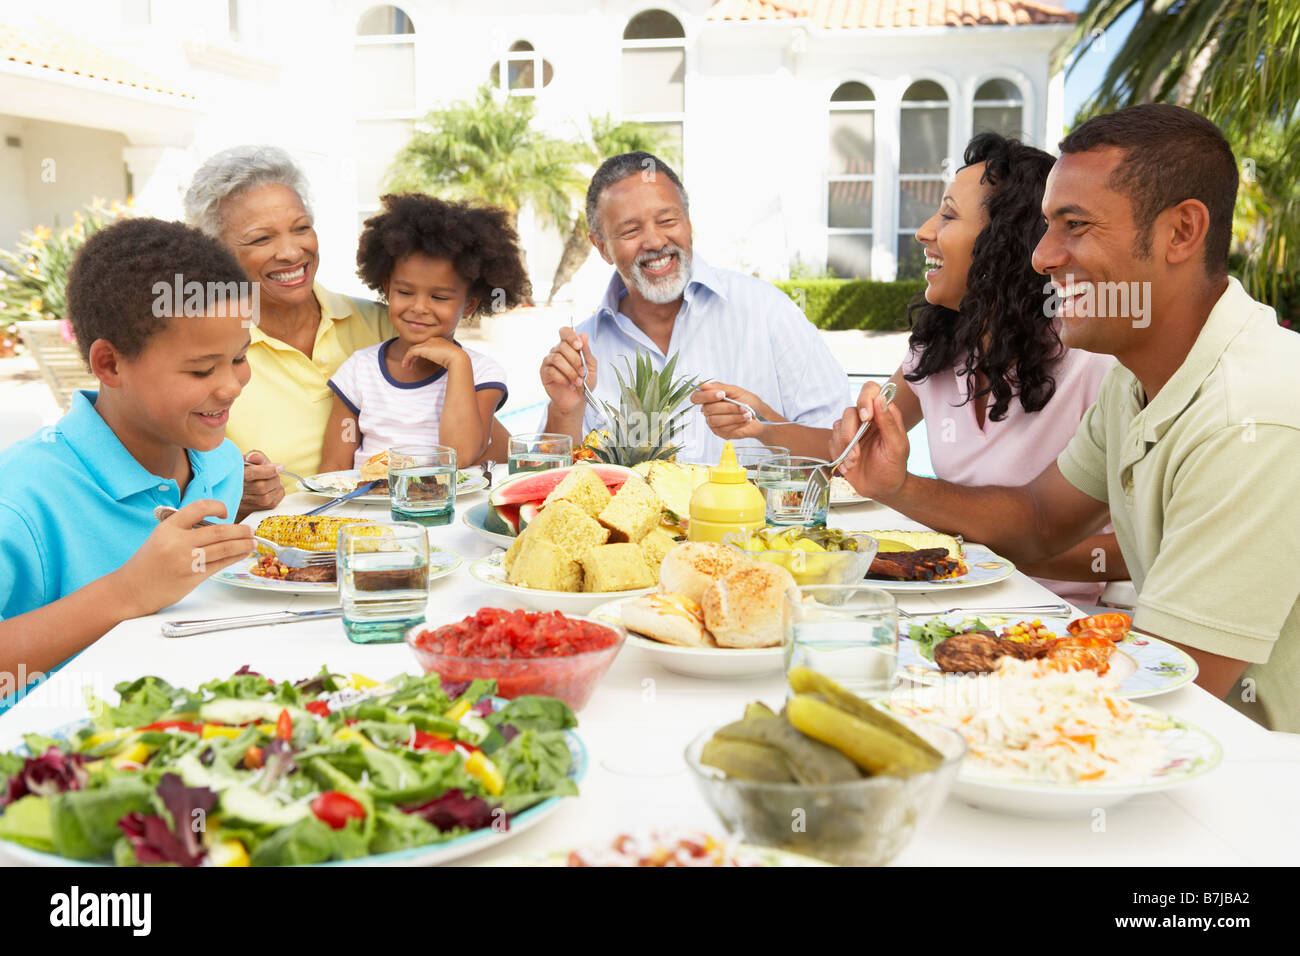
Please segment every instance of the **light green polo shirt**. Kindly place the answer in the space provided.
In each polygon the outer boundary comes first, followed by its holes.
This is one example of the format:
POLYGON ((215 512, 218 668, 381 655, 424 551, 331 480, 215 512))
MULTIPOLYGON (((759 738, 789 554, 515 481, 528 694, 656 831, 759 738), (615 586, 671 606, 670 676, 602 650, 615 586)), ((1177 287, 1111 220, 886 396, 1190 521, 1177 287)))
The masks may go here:
MULTIPOLYGON (((1258 718, 1261 704, 1273 729, 1300 733, 1300 495, 1295 478, 1300 459, 1300 334, 1278 327, 1273 310, 1251 298, 1232 277, 1182 365, 1148 405, 1138 378, 1121 364, 1112 369, 1057 464, 1065 478, 1089 496, 1108 503, 1117 539, 1140 598, 1133 626, 1193 648, 1249 662, 1247 682, 1229 695, 1231 704, 1258 718), (1238 700, 1254 691, 1259 703, 1238 700)), ((1159 335, 1158 316, 1149 333, 1159 335)))

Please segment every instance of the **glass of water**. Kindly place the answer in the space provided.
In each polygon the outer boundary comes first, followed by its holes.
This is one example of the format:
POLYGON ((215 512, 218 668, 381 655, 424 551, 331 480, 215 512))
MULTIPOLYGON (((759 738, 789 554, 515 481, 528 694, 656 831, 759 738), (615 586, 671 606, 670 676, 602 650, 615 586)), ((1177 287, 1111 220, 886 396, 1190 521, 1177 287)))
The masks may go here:
POLYGON ((789 457, 790 449, 781 446, 763 445, 740 445, 734 447, 737 463, 744 469, 751 480, 755 479, 759 465, 768 460, 779 457, 789 457))
POLYGON ((406 631, 424 620, 428 596, 428 576, 429 558, 427 530, 421 525, 410 521, 389 524, 368 523, 344 525, 340 528, 337 543, 338 580, 345 632, 352 642, 362 644, 401 642, 406 631))
POLYGON ((457 478, 457 462, 455 449, 445 446, 436 445, 424 447, 397 447, 390 450, 389 473, 390 513, 395 521, 410 521, 429 526, 449 525, 454 514, 457 478))
POLYGON ((769 526, 797 525, 821 527, 826 526, 830 497, 829 482, 825 468, 827 461, 815 458, 783 455, 759 463, 755 482, 766 497, 766 521, 769 526), (809 486, 809 479, 821 465, 822 474, 812 480, 812 492, 816 499, 810 517, 804 518, 801 512, 805 491, 809 486))
POLYGON ((851 692, 863 696, 883 695, 894 688, 898 663, 898 636, 896 603, 888 592, 863 585, 810 585, 792 589, 786 593, 784 612, 784 654, 786 673, 795 667, 804 667, 825 675, 851 692))
POLYGON ((509 440, 508 449, 508 474, 513 474, 523 471, 547 470, 572 465, 573 440, 570 435, 549 433, 513 435, 509 440))

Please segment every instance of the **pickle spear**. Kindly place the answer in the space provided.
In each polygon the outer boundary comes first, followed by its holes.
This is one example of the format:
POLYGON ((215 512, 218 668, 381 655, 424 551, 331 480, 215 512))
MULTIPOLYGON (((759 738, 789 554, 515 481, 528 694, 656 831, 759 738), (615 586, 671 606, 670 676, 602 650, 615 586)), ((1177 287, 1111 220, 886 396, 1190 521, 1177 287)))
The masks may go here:
POLYGON ((700 763, 720 769, 730 778, 771 782, 793 782, 794 778, 782 753, 775 748, 739 740, 724 739, 715 736, 704 745, 700 758, 700 763))
POLYGON ((830 704, 806 695, 797 695, 788 701, 786 707, 789 721, 798 731, 839 751, 872 775, 887 772, 902 776, 933 769, 942 759, 937 754, 921 750, 893 733, 858 718, 830 704))
POLYGON ((936 766, 944 756, 928 742, 897 720, 846 690, 829 678, 808 668, 796 667, 789 671, 788 678, 791 689, 797 694, 820 695, 837 708, 855 717, 903 740, 915 749, 932 757, 936 766))
POLYGON ((744 719, 770 718, 776 718, 777 714, 771 710, 772 709, 760 701, 755 701, 746 705, 744 715, 744 719))
POLYGON ((801 783, 814 784, 860 779, 862 775, 853 761, 833 747, 807 737, 785 720, 766 718, 752 718, 726 725, 715 733, 714 739, 735 740, 774 747, 781 752, 796 780, 801 783))

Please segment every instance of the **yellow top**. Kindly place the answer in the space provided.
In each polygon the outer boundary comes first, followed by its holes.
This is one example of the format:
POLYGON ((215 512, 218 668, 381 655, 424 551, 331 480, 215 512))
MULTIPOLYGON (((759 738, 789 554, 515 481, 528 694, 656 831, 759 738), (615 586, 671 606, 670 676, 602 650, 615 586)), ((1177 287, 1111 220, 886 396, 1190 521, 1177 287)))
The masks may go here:
POLYGON ((729 441, 725 441, 718 465, 709 470, 709 481, 724 484, 739 484, 748 480, 745 470, 738 465, 735 455, 733 444, 729 441))
POLYGON ((250 329, 252 341, 248 354, 252 377, 231 409, 226 434, 244 454, 256 448, 291 472, 306 476, 319 471, 324 433, 334 399, 327 383, 345 359, 360 348, 376 345, 395 335, 385 306, 373 301, 332 293, 317 284, 313 290, 322 311, 311 357, 254 327, 250 329))
POLYGON ((746 472, 737 464, 731 442, 727 442, 724 446, 718 466, 710 469, 708 482, 700 485, 693 492, 690 503, 689 540, 696 541, 709 540, 720 541, 723 534, 739 530, 748 530, 765 525, 766 504, 762 492, 747 480, 746 472))

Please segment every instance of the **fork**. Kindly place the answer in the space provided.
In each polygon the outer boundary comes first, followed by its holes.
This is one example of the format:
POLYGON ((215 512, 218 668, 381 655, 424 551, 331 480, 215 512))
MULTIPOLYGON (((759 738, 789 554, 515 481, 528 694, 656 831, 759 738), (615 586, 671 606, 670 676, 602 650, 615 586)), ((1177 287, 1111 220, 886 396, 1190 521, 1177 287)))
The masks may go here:
MULTIPOLYGON (((582 385, 584 397, 587 404, 604 423, 609 424, 609 419, 586 383, 587 370, 585 360, 580 350, 579 355, 582 371, 582 385)), ((571 313, 569 320, 569 327, 576 332, 576 327, 571 313)))
POLYGON ((753 419, 762 424, 790 424, 787 422, 774 422, 762 417, 749 405, 729 397, 724 396, 719 400, 734 404, 747 411, 753 419))
MULTIPOLYGON (((823 487, 828 487, 835 470, 847 457, 849 453, 864 436, 874 419, 870 419, 862 424, 841 453, 833 460, 823 465, 816 466, 809 475, 805 485, 798 513, 799 519, 803 522, 810 521, 816 512, 816 503, 820 496, 820 489, 815 488, 824 468, 826 476, 823 487)), ((898 387, 892 382, 888 382, 881 390, 886 410, 893 401, 898 387)))
MULTIPOLYGON (((334 552, 320 552, 280 545, 268 539, 254 535, 253 540, 263 547, 273 552, 278 562, 290 568, 300 568, 334 564, 336 559, 334 552)), ((154 517, 161 522, 176 513, 177 509, 159 505, 154 511, 154 517)), ((193 527, 213 527, 216 523, 206 520, 200 520, 193 527)))
POLYGON ((908 618, 932 617, 950 614, 959 611, 964 611, 973 616, 987 615, 994 616, 1007 616, 1029 614, 1052 617, 1068 617, 1074 612, 1067 604, 1048 604, 1016 607, 988 608, 957 607, 944 610, 908 612, 901 608, 897 609, 898 616, 908 618))

